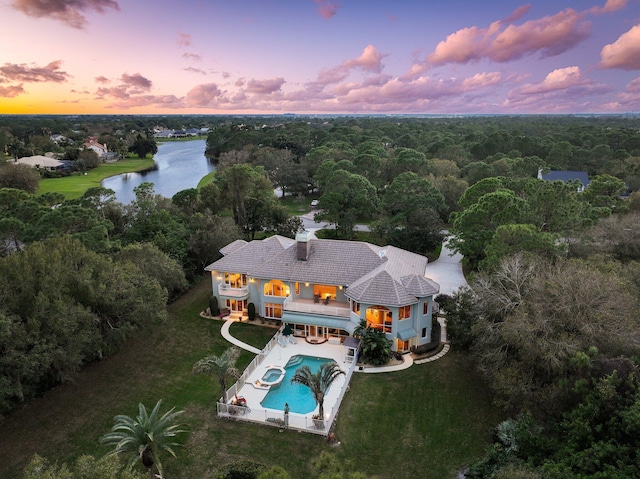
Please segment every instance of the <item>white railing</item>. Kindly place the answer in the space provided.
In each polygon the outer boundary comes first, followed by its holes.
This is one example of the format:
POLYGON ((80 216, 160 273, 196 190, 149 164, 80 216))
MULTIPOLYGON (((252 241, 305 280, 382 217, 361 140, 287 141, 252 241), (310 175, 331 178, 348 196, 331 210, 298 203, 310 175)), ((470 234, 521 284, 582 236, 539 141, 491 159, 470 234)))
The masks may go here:
MULTIPOLYGON (((344 383, 338 394, 336 401, 325 420, 315 419, 308 415, 292 413, 285 415, 283 411, 256 407, 249 407, 239 406, 218 402, 217 411, 219 416, 244 421, 259 423, 277 427, 291 429, 326 436, 331 432, 331 427, 336 419, 341 404, 356 366, 354 357, 345 374, 344 383)), ((258 355, 253 360, 239 379, 227 392, 227 396, 230 400, 244 384, 246 379, 264 359, 264 358, 277 342, 278 332, 258 355)))
POLYGON ((231 287, 228 283, 220 283, 218 286, 219 295, 238 297, 244 296, 249 294, 249 290, 248 286, 239 287, 239 288, 235 287, 231 287))
POLYGON ((283 306, 285 310, 305 313, 327 315, 335 316, 347 319, 350 319, 350 309, 347 307, 339 307, 314 303, 312 304, 285 300, 283 306))

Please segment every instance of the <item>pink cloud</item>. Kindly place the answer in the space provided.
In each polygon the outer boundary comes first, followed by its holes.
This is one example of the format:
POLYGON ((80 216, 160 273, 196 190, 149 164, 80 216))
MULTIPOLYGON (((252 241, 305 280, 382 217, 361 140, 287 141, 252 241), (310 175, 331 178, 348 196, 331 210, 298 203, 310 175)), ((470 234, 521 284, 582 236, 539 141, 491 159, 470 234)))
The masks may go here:
POLYGON ((253 79, 248 82, 247 83, 245 91, 249 93, 262 94, 268 94, 273 93, 279 90, 285 82, 284 78, 280 77, 266 80, 255 80, 253 79))
POLYGON ((337 12, 339 10, 340 6, 339 2, 328 0, 313 0, 318 6, 318 10, 320 14, 323 18, 328 19, 332 18, 337 12))
POLYGON ((150 90, 153 82, 138 73, 131 75, 125 73, 121 75, 121 80, 124 86, 137 90, 142 91, 146 91, 150 90))
POLYGON ((202 56, 197 54, 187 52, 182 54, 182 57, 186 59, 196 61, 200 61, 202 60, 202 56))
POLYGON ((574 66, 555 70, 549 73, 542 82, 523 85, 519 90, 519 94, 536 94, 545 93, 558 90, 567 90, 565 89, 585 83, 580 71, 580 67, 574 66))
MULTIPOLYGON (((511 24, 505 27, 505 20, 494 22, 488 28, 470 27, 464 28, 450 35, 436 46, 434 52, 427 56, 427 61, 434 65, 440 65, 448 63, 465 63, 487 58, 497 62, 509 62, 530 54, 539 53, 543 56, 554 56, 569 50, 588 37, 590 24, 583 20, 584 15, 569 8, 557 14, 526 22, 518 26, 511 24)), ((526 12, 525 7, 521 7, 509 18, 517 18, 526 12)))
POLYGON ((60 83, 66 81, 70 75, 65 72, 60 70, 62 63, 61 59, 50 63, 44 67, 30 66, 26 64, 13 64, 5 63, 0 69, 0 75, 10 81, 39 82, 49 82, 60 83))
POLYGON ((602 14, 614 12, 625 8, 627 4, 627 0, 607 0, 603 7, 594 7, 590 9, 590 13, 598 15, 598 14, 602 14))
POLYGON ((117 109, 127 109, 139 107, 150 108, 155 106, 163 108, 173 108, 177 109, 185 107, 183 100, 173 95, 139 95, 117 100, 108 106, 108 108, 117 109))
POLYGON ((191 35, 185 33, 179 32, 178 31, 178 36, 176 42, 179 48, 180 47, 187 47, 191 45, 192 41, 191 35))
POLYGON ((182 70, 186 71, 200 74, 204 75, 208 74, 204 70, 192 67, 187 67, 182 70))
POLYGON ((105 84, 110 83, 110 80, 104 76, 99 76, 94 78, 97 83, 100 83, 105 84))
POLYGON ((210 83, 206 84, 201 84, 194 87, 187 93, 186 100, 187 104, 193 106, 202 107, 209 106, 216 99, 220 97, 222 93, 218 86, 214 83, 210 83))
MULTIPOLYGON (((114 87, 100 87, 96 92, 97 97, 101 99, 110 97, 122 100, 131 98, 133 96, 141 95, 141 94, 150 90, 152 86, 152 81, 144 77, 138 73, 131 75, 125 73, 120 76, 120 84, 114 87)), ((104 84, 110 81, 104 77, 99 77, 95 79, 100 83, 104 84)))
POLYGON ((44 17, 49 17, 62 22, 74 28, 80 29, 84 29, 86 25, 86 19, 81 12, 89 10, 95 11, 99 13, 104 13, 107 9, 120 10, 118 2, 111 0, 56 0, 52 1, 46 0, 14 0, 12 4, 14 8, 22 12, 28 16, 39 18, 44 17))
POLYGON ((6 87, 0 86, 0 97, 8 98, 12 98, 26 92, 25 91, 21 83, 20 85, 14 85, 6 87))
POLYGON ((367 45, 361 55, 357 59, 348 60, 343 63, 344 68, 350 69, 359 67, 364 70, 378 73, 381 72, 383 66, 381 62, 382 58, 385 56, 378 52, 374 45, 367 45))
POLYGON ((615 42, 604 46, 601 51, 601 61, 599 65, 602 68, 614 68, 626 70, 635 70, 640 69, 640 25, 636 25, 628 31, 620 36, 615 42))
POLYGON ((340 82, 347 78, 353 69, 360 69, 366 72, 380 73, 384 67, 381 61, 386 55, 380 54, 373 45, 367 45, 360 56, 354 59, 350 59, 345 61, 339 66, 326 70, 321 71, 318 75, 318 79, 314 83, 321 86, 340 82))

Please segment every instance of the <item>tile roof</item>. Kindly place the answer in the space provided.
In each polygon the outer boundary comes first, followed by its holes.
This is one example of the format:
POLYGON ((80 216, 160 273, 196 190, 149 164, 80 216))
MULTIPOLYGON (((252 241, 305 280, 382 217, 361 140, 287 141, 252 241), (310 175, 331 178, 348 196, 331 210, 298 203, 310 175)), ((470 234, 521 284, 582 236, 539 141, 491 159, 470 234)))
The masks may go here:
POLYGON ((241 240, 237 240, 221 249, 220 252, 226 256, 207 266, 204 270, 211 271, 229 271, 248 274, 256 265, 264 263, 281 253, 285 247, 290 247, 296 244, 294 240, 276 235, 262 240, 254 240, 248 243, 241 240))
POLYGON ((439 285, 424 276, 428 261, 426 257, 391 246, 381 247, 364 242, 318 239, 308 234, 310 250, 307 260, 297 260, 297 246, 294 240, 280 236, 275 236, 259 241, 245 242, 239 239, 220 250, 224 257, 208 266, 205 270, 242 272, 257 278, 269 279, 276 278, 281 280, 347 286, 345 294, 350 298, 363 303, 399 306, 418 303, 418 297, 425 297, 438 292, 439 285))

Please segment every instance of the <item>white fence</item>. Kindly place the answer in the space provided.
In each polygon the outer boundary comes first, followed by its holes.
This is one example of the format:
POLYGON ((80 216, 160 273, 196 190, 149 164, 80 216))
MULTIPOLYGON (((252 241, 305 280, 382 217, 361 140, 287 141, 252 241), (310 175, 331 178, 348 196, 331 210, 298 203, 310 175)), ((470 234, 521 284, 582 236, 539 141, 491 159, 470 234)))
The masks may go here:
MULTIPOLYGON (((266 409, 257 407, 250 407, 227 404, 217 402, 217 416, 243 421, 259 423, 272 426, 327 436, 338 415, 339 408, 346 392, 349 388, 349 383, 356 366, 355 359, 349 365, 345 373, 344 385, 339 392, 336 402, 324 419, 314 419, 308 415, 292 413, 286 414, 281 410, 266 409)), ((282 327, 274 336, 260 353, 256 356, 238 379, 236 383, 227 390, 227 398, 233 398, 245 384, 247 379, 264 360, 267 355, 277 343, 277 339, 282 329, 282 327)))

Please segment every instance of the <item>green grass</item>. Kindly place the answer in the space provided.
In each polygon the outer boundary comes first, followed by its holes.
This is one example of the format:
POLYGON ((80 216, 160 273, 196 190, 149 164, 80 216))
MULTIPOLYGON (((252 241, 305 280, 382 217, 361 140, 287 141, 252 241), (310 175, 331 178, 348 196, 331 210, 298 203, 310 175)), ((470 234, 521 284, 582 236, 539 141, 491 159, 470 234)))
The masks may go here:
MULTIPOLYGON (((221 465, 240 459, 247 459, 283 466, 295 478, 310 476, 309 460, 325 450, 335 452, 343 462, 353 468, 381 478, 453 478, 457 469, 481 453, 485 444, 487 430, 501 419, 491 404, 490 394, 464 356, 451 352, 439 361, 415 366, 404 372, 381 374, 355 374, 339 414, 336 435, 342 446, 333 449, 319 436, 287 431, 281 433, 275 428, 237 422, 216 418, 215 403, 221 392, 213 378, 191 373, 192 365, 202 357, 223 352, 230 345, 219 335, 223 322, 201 318, 198 313, 205 308, 210 294, 210 281, 202 280, 187 294, 169 306, 169 321, 140 333, 126 344, 121 353, 85 368, 74 383, 61 386, 15 411, 0 424, 0 478, 17 479, 26 463, 36 452, 53 461, 71 461, 84 452, 100 456, 107 451, 96 440, 109 430, 116 414, 136 415, 138 401, 150 407, 162 397, 166 408, 174 407, 187 410, 183 417, 190 432, 176 458, 164 461, 167 476, 176 479, 207 478, 221 465)), ((274 333, 275 329, 245 323, 232 325, 231 333, 248 343, 261 348, 274 333)), ((245 351, 237 363, 243 369, 254 356, 245 351)))
POLYGON ((103 179, 120 174, 125 173, 145 170, 153 166, 154 162, 152 158, 140 159, 128 158, 112 163, 102 164, 95 168, 87 171, 87 175, 75 173, 70 176, 59 178, 45 178, 41 179, 37 194, 42 194, 50 192, 60 193, 64 195, 66 199, 73 199, 81 197, 89 188, 100 186, 103 179))
POLYGON ((317 199, 317 196, 308 196, 301 197, 289 195, 284 197, 285 198, 280 197, 278 198, 279 204, 285 207, 290 215, 295 216, 307 213, 311 211, 310 203, 313 199, 317 199))
POLYGON ((202 178, 199 182, 197 186, 198 189, 208 184, 213 182, 215 177, 215 170, 211 172, 210 172, 202 178))

